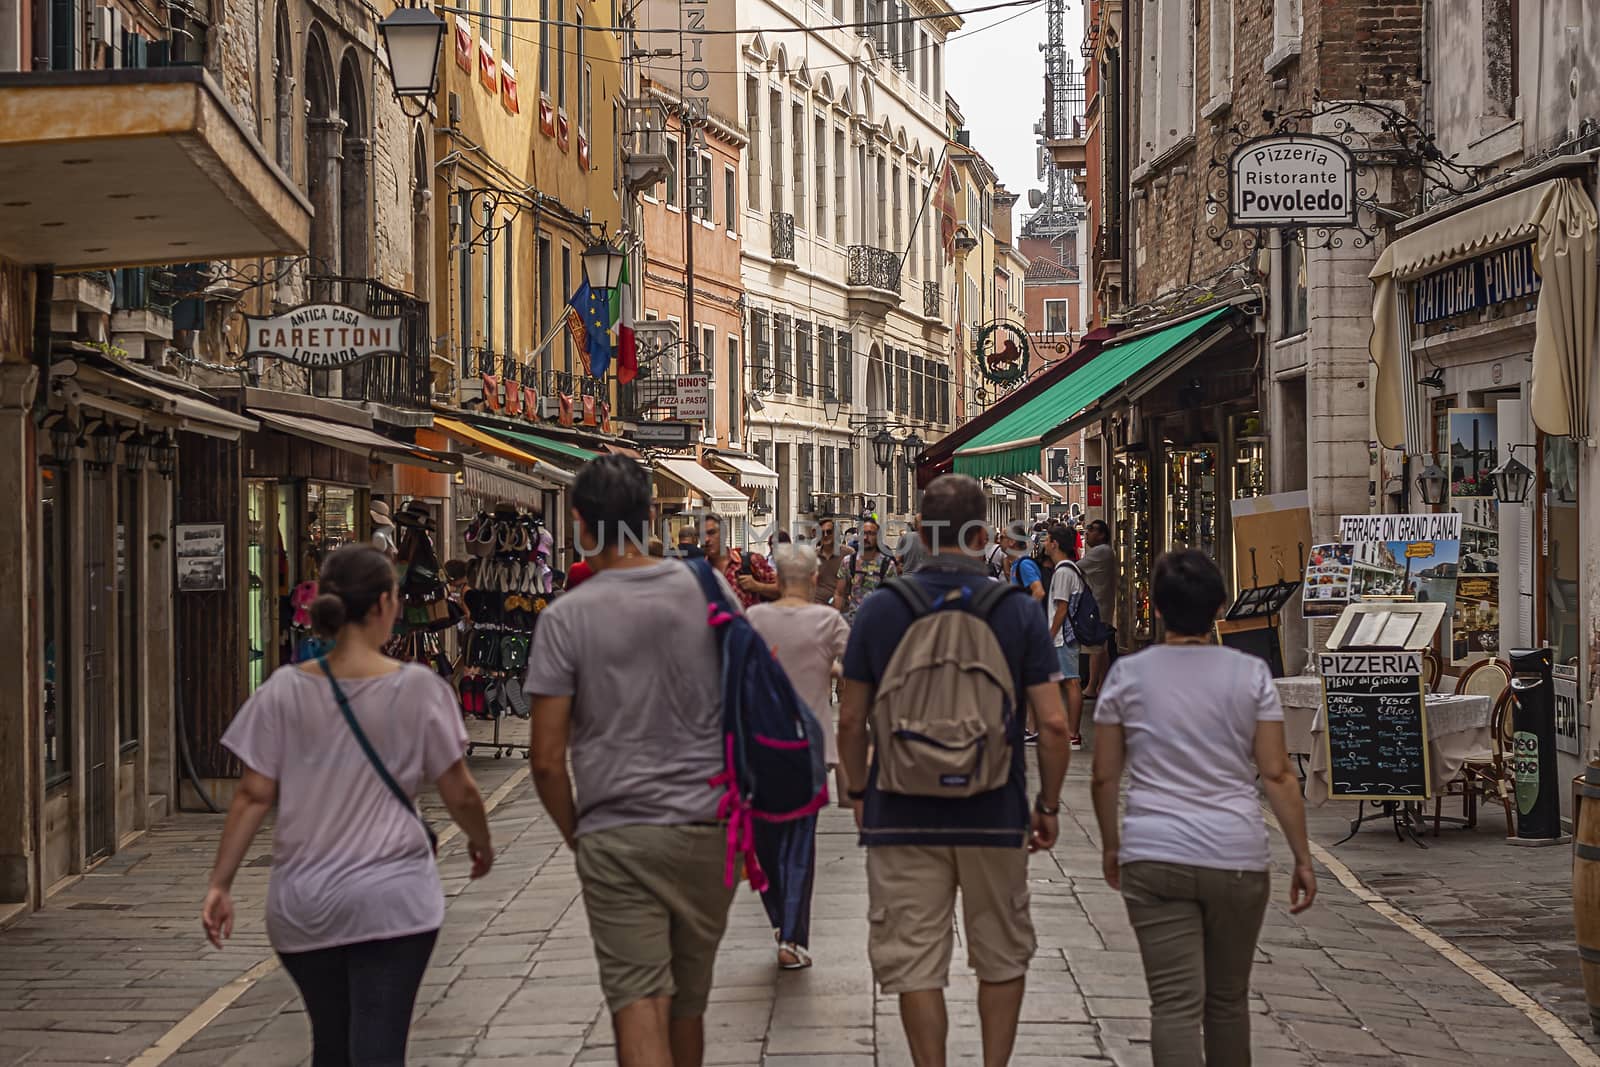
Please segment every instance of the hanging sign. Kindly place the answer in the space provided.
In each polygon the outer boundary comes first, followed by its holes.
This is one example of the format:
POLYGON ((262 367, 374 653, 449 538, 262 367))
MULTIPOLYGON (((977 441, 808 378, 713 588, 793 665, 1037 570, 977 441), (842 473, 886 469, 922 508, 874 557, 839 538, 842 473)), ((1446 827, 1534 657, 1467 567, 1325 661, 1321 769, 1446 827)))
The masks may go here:
POLYGON ((246 357, 274 358, 317 370, 339 368, 362 362, 375 355, 400 355, 401 321, 400 317, 377 317, 346 305, 318 303, 304 305, 271 317, 245 316, 247 323, 246 357))
POLYGON ((708 374, 681 374, 676 376, 675 392, 667 401, 679 421, 708 421, 711 417, 709 391, 710 379, 708 374))
POLYGON ((1247 227, 1353 226, 1356 220, 1355 158, 1348 148, 1336 141, 1308 135, 1279 134, 1248 140, 1231 154, 1228 167, 1230 226, 1247 227))

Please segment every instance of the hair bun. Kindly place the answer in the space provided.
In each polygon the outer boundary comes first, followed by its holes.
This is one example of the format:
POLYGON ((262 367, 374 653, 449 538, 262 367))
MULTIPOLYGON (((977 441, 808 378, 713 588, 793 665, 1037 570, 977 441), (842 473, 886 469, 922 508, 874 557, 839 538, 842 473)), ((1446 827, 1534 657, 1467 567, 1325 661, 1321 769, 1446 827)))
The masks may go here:
POLYGON ((322 592, 313 599, 307 608, 314 628, 318 633, 328 637, 335 636, 347 621, 347 610, 344 600, 336 593, 322 592))

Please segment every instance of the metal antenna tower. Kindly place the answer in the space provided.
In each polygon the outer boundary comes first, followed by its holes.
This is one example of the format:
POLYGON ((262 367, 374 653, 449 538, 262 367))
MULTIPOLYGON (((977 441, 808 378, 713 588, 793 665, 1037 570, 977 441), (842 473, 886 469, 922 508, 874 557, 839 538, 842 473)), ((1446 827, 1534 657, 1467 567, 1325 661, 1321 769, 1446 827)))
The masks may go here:
POLYGON ((1054 165, 1045 143, 1050 140, 1083 137, 1084 84, 1068 53, 1065 36, 1066 0, 1046 0, 1047 36, 1039 49, 1044 53, 1046 70, 1043 120, 1034 126, 1038 140, 1038 165, 1036 177, 1046 184, 1041 196, 1038 190, 1030 192, 1029 205, 1038 210, 1024 219, 1023 234, 1034 237, 1054 237, 1075 229, 1084 211, 1084 206, 1069 176, 1054 165))

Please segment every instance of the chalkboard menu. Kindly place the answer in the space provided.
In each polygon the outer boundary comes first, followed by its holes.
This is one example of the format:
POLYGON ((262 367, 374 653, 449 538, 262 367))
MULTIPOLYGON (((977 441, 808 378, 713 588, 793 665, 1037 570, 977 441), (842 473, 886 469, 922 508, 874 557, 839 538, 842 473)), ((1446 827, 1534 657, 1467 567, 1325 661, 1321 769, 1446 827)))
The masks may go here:
POLYGON ((1429 796, 1426 715, 1420 652, 1398 650, 1383 652, 1341 652, 1321 654, 1319 664, 1324 683, 1325 740, 1328 746, 1329 796, 1334 799, 1423 800, 1429 796))

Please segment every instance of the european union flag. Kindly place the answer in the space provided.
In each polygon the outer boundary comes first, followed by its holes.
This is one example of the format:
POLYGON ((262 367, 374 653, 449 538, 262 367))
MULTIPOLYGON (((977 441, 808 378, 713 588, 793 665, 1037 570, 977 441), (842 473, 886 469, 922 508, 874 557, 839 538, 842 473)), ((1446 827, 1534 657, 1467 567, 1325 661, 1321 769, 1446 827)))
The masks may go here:
POLYGON ((592 289, 586 279, 574 294, 570 302, 573 313, 581 319, 586 342, 583 346, 589 358, 589 370, 592 377, 603 378, 613 358, 615 345, 611 324, 609 295, 592 289))

